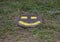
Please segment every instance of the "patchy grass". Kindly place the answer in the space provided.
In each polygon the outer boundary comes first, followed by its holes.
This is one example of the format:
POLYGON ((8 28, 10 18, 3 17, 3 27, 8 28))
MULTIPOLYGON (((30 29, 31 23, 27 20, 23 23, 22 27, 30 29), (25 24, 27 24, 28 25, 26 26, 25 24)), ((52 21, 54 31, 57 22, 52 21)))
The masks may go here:
POLYGON ((35 13, 36 14, 42 15, 43 23, 42 22, 41 27, 33 28, 32 30, 30 29, 28 30, 32 33, 34 34, 32 35, 35 35, 39 37, 39 39, 43 40, 41 41, 44 42, 53 42, 54 40, 55 39, 59 39, 60 39, 60 38, 59 38, 58 37, 59 37, 60 37, 60 36, 60 35, 59 36, 56 34, 56 32, 59 34, 60 34, 60 16, 60 12, 59 13, 55 11, 60 11, 60 4, 60 0, 17 0, 19 1, 15 0, 14 1, 10 0, 0 0, 0 39, 4 39, 4 34, 8 32, 12 32, 10 33, 14 35, 16 34, 15 31, 21 30, 21 27, 20 27, 15 24, 15 20, 17 16, 21 14, 26 12, 31 13, 35 13), (55 38, 54 38, 55 36, 58 38, 55 38), (22 12, 23 9, 24 12, 22 12), (41 14, 41 13, 42 13, 43 14, 41 14))

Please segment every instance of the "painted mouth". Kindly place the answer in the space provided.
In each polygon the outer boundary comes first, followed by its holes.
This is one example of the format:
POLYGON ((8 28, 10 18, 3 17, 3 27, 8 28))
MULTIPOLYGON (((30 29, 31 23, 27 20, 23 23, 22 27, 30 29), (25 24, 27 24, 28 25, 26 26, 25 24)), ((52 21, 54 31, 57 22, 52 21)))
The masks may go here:
POLYGON ((35 26, 41 23, 40 21, 37 21, 33 23, 29 23, 21 21, 18 22, 18 23, 25 26, 35 26))

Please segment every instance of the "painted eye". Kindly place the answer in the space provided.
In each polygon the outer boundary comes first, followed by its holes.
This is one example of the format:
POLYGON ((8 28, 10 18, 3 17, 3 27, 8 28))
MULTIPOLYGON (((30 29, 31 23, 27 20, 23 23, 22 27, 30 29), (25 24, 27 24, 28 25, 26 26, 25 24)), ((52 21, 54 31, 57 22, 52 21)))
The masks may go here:
POLYGON ((35 16, 31 16, 31 19, 37 19, 37 17, 35 16))
POLYGON ((25 16, 21 16, 21 19, 27 19, 29 17, 25 16))

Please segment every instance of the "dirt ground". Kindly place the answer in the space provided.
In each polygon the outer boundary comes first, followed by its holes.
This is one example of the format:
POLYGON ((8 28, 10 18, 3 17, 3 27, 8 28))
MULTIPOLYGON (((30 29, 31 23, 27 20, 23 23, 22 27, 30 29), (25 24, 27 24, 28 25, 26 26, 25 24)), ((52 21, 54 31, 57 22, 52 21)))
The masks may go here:
POLYGON ((34 34, 33 36, 32 33, 26 30, 19 30, 21 31, 16 31, 16 34, 14 35, 9 34, 9 32, 7 33, 5 33, 5 37, 4 40, 0 41, 3 42, 40 42, 38 38, 38 36, 37 38, 34 34))

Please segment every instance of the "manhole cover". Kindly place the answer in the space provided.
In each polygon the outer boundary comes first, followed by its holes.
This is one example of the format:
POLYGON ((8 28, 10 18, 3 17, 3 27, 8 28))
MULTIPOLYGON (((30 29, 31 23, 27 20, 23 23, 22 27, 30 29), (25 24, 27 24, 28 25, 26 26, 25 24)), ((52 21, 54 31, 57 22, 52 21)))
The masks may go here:
POLYGON ((21 15, 17 17, 16 22, 19 26, 24 27, 34 27, 39 25, 43 22, 42 21, 39 15, 31 14, 21 14, 21 15))

